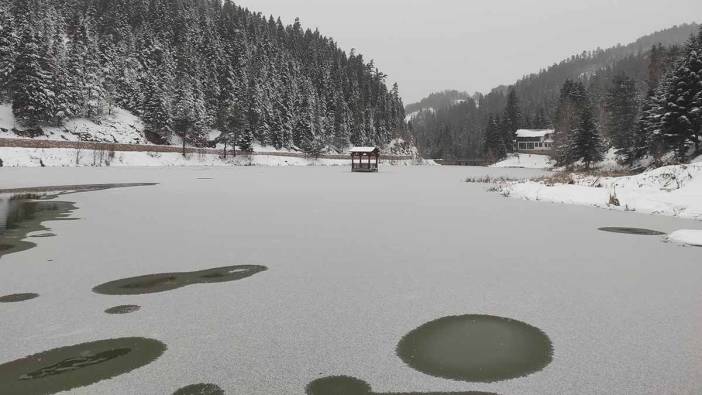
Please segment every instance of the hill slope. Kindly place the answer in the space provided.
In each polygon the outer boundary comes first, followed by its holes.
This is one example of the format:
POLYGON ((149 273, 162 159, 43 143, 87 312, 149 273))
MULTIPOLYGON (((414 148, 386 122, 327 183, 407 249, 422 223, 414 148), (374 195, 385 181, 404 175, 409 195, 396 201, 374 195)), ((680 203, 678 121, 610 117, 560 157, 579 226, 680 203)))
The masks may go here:
POLYGON ((205 146, 213 128, 221 131, 220 140, 250 148, 254 143, 319 152, 327 146, 342 149, 350 144, 385 144, 403 132, 404 111, 397 87, 387 88, 383 74, 358 53, 345 54, 332 39, 305 28, 298 22, 288 27, 276 20, 234 5, 231 1, 193 0, 82 0, 68 1, 34 0, 1 3, 0 8, 0 101, 11 101, 20 129, 62 125, 75 117, 98 121, 120 108, 141 117, 146 137, 154 143, 177 143, 183 138, 192 145, 205 146))
MULTIPOLYGON (((662 44, 669 51, 675 52, 671 47, 682 44, 700 28, 698 24, 687 24, 674 27, 645 36, 632 43, 611 48, 583 52, 533 74, 527 75, 514 84, 526 125, 533 127, 542 127, 546 125, 535 125, 535 119, 544 115, 548 119, 554 112, 561 86, 567 79, 578 79, 585 82, 595 102, 601 101, 607 88, 616 74, 625 73, 636 80, 639 92, 642 96, 649 88, 649 69, 651 48, 655 45, 662 44)), ((414 115, 412 121, 413 134, 423 155, 436 158, 473 158, 481 156, 482 132, 485 128, 489 114, 501 114, 506 104, 509 86, 498 86, 488 93, 437 111, 424 111, 414 115)))

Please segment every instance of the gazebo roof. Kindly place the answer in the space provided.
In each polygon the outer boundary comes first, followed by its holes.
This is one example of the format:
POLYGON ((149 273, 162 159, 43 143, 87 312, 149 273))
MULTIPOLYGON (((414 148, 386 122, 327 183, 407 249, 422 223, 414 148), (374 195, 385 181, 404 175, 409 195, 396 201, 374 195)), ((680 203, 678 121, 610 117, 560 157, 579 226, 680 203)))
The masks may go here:
POLYGON ((349 151, 352 153, 372 153, 380 150, 379 149, 378 147, 354 147, 349 151))

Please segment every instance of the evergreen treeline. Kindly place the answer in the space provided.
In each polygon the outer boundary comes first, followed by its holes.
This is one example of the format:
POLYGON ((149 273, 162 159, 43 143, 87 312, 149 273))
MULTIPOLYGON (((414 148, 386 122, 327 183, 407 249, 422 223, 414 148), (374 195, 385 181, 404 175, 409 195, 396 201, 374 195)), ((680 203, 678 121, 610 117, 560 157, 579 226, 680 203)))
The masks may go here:
POLYGON ((559 122, 559 114, 564 90, 570 90, 575 82, 582 84, 582 93, 591 109, 594 121, 605 144, 616 148, 624 162, 632 162, 641 148, 632 148, 631 129, 638 128, 642 105, 651 90, 656 88, 666 72, 686 50, 674 43, 684 43, 691 33, 697 34, 697 25, 684 25, 645 37, 630 45, 583 53, 533 75, 527 76, 511 87, 500 87, 485 95, 475 95, 471 101, 440 111, 423 111, 413 119, 410 125, 420 151, 426 156, 454 158, 486 158, 490 160, 500 159, 513 150, 512 143, 515 131, 519 128, 543 129, 556 127, 559 122), (619 112, 626 113, 617 119, 610 114, 619 112), (474 133, 468 137, 464 133, 474 133))
POLYGON ((405 112, 409 114, 426 109, 431 108, 435 110, 447 108, 457 104, 471 97, 467 92, 462 92, 454 90, 447 90, 442 92, 433 93, 419 102, 406 105, 405 112))
POLYGON ((328 147, 341 149, 350 145, 383 145, 404 131, 404 110, 396 84, 391 90, 385 85, 386 76, 358 53, 345 54, 332 40, 315 31, 303 29, 299 21, 287 27, 277 20, 238 7, 228 0, 10 0, 0 3, 0 101, 10 101, 18 121, 31 128, 46 124, 60 124, 66 119, 80 117, 97 119, 118 106, 139 115, 148 127, 148 139, 155 142, 174 141, 173 135, 197 146, 206 145, 209 129, 219 129, 221 141, 248 149, 254 142, 277 147, 299 148, 311 153, 318 153, 328 147))

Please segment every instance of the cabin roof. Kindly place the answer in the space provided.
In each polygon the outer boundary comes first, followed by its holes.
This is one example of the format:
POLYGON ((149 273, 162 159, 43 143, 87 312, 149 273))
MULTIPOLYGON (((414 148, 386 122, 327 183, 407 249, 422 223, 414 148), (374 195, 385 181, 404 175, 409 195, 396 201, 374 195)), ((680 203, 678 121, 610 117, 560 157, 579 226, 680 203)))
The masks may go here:
POLYGON ((521 129, 516 132, 516 136, 519 138, 533 138, 544 137, 550 134, 554 134, 554 130, 550 129, 530 130, 532 129, 521 129))
POLYGON ((354 147, 349 151, 352 153, 371 153, 375 152, 379 150, 379 148, 375 147, 354 147))

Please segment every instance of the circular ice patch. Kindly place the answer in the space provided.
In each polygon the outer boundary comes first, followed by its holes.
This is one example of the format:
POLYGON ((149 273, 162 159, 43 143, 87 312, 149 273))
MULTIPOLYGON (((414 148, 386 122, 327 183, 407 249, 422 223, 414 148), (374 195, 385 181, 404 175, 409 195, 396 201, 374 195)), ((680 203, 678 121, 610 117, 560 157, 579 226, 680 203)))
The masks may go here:
POLYGON ((607 232, 627 234, 638 235, 657 236, 664 235, 666 233, 653 230, 639 228, 617 227, 602 227, 604 228, 599 228, 599 230, 607 232))
POLYGON ((551 341, 544 332, 537 328, 522 322, 506 318, 483 315, 448 316, 426 324, 406 335, 397 346, 397 354, 409 366, 423 373, 448 379, 475 382, 492 382, 525 376, 541 370, 551 363, 553 350, 551 341))
POLYGON ((156 340, 143 338, 119 338, 86 343, 50 350, 0 365, 0 394, 47 394, 65 391, 89 385, 124 374, 149 364, 161 356, 166 349, 166 345, 156 340))

